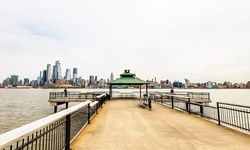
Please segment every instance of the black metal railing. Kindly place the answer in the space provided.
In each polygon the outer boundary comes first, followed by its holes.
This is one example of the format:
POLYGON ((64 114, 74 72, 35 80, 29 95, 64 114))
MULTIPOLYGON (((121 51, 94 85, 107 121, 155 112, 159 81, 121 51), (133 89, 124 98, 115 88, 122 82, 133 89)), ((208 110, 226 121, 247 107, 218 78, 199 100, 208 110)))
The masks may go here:
POLYGON ((64 110, 62 111, 34 122, 0 135, 0 150, 44 150, 64 150, 62 149, 69 150, 70 148, 70 143, 87 124, 90 124, 91 119, 98 113, 98 111, 107 100, 109 95, 105 93, 97 97, 93 102, 88 100, 82 103, 64 110))
POLYGON ((167 94, 162 94, 160 98, 158 97, 154 100, 160 103, 171 107, 172 108, 181 110, 187 112, 187 113, 197 115, 203 118, 206 118, 210 120, 217 121, 217 122, 220 126, 221 124, 235 128, 249 132, 250 132, 250 106, 246 106, 233 104, 217 102, 217 106, 216 107, 212 106, 210 106, 199 103, 190 102, 190 97, 179 96, 175 95, 167 94))
POLYGON ((96 96, 100 95, 100 93, 90 92, 85 93, 69 92, 50 92, 49 96, 49 100, 58 99, 70 99, 68 100, 73 99, 95 99, 96 97, 96 96))
POLYGON ((250 106, 246 106, 238 105, 234 104, 217 102, 218 113, 219 118, 218 123, 219 124, 223 123, 230 126, 235 127, 239 129, 244 130, 250 132, 250 106))

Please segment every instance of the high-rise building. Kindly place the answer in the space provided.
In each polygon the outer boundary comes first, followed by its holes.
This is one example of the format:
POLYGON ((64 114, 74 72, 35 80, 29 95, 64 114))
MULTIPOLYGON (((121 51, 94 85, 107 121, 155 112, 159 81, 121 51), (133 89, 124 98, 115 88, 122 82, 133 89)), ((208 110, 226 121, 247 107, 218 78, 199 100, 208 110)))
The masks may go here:
POLYGON ((18 77, 19 79, 18 75, 11 75, 10 83, 14 86, 16 86, 18 81, 18 77))
POLYGON ((24 86, 28 86, 29 84, 29 78, 24 78, 24 83, 23 84, 24 86))
POLYGON ((78 78, 77 80, 78 76, 78 69, 77 68, 73 68, 73 84, 76 85, 77 85, 78 81, 77 82, 78 78))
POLYGON ((97 81, 97 76, 95 76, 95 84, 97 81))
POLYGON ((41 83, 42 87, 43 86, 46 84, 47 74, 47 70, 43 70, 42 78, 41 83))
POLYGON ((113 72, 112 70, 110 77, 110 82, 114 80, 114 77, 113 72))
POLYGON ((66 69, 65 75, 65 79, 66 81, 70 81, 71 79, 70 69, 66 69))
POLYGON ((94 76, 92 74, 89 78, 89 83, 92 84, 94 83, 94 76))
POLYGON ((53 83, 56 83, 56 80, 61 79, 61 64, 59 60, 57 62, 56 60, 54 67, 53 65, 53 70, 52 79, 53 83))
POLYGON ((51 83, 51 64, 47 64, 47 68, 46 81, 46 85, 52 84, 51 83))
POLYGON ((98 85, 99 88, 103 88, 105 85, 105 80, 101 79, 100 78, 98 85))

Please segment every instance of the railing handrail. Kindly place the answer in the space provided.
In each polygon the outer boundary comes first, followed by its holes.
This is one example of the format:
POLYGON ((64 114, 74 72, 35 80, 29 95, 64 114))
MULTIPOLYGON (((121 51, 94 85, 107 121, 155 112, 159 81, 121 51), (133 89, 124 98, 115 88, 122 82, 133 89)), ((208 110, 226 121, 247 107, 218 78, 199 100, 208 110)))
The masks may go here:
POLYGON ((216 103, 221 104, 227 105, 240 107, 249 108, 250 108, 250 106, 242 105, 229 103, 219 102, 216 103))
POLYGON ((178 95, 172 94, 161 94, 164 96, 171 96, 169 97, 173 96, 172 97, 180 98, 189 99, 190 97, 178 95))
POLYGON ((83 107, 88 105, 88 104, 92 102, 89 100, 86 101, 79 104, 64 110, 55 114, 45 117, 41 119, 25 125, 10 131, 0 135, 0 148, 4 147, 6 145, 16 141, 18 139, 33 132, 34 131, 36 131, 57 120, 68 115, 77 110, 78 110, 83 107))
POLYGON ((95 97, 98 98, 98 99, 102 97, 107 95, 107 93, 104 93, 95 97))

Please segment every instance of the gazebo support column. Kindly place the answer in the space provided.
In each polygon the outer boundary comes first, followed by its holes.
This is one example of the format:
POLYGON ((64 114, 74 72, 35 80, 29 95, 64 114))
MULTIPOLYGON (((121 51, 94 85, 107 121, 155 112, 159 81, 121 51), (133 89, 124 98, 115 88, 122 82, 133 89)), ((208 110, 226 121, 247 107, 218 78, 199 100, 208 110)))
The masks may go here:
POLYGON ((148 97, 148 84, 146 84, 146 94, 148 97))
POLYGON ((110 99, 112 99, 112 85, 110 83, 109 90, 110 99))
POLYGON ((141 97, 141 85, 139 85, 140 89, 140 99, 141 97))

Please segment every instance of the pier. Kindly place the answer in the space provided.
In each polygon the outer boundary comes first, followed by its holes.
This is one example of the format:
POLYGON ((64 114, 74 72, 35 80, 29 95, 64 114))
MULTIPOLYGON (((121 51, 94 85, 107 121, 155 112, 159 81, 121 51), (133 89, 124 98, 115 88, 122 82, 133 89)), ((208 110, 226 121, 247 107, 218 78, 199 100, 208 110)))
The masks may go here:
MULTIPOLYGON (((141 98, 126 99, 116 98, 111 99, 107 92, 99 95, 94 99, 90 100, 86 100, 77 105, 64 110, 16 129, 0 135, 0 150, 27 149, 69 150, 94 149, 172 149, 177 150, 181 149, 185 150, 214 149, 226 149, 230 150, 241 149, 248 149, 250 146, 250 107, 224 103, 217 103, 217 107, 209 106, 192 102, 189 100, 181 99, 176 95, 170 95, 170 101, 160 101, 151 97, 147 97, 152 100, 152 105, 151 109, 139 106, 141 98)), ((148 99, 145 99, 146 104, 148 99)))
POLYGON ((190 150, 211 149, 225 149, 229 150, 242 149, 250 149, 250 136, 228 128, 216 124, 207 120, 175 110, 155 102, 152 105, 153 109, 151 111, 138 107, 138 101, 125 99, 121 100, 110 100, 93 120, 91 124, 84 129, 71 144, 71 150, 96 149, 148 149, 190 150))

